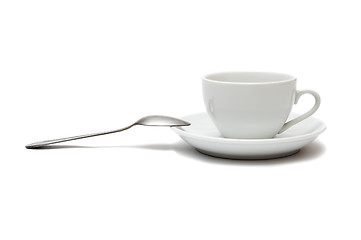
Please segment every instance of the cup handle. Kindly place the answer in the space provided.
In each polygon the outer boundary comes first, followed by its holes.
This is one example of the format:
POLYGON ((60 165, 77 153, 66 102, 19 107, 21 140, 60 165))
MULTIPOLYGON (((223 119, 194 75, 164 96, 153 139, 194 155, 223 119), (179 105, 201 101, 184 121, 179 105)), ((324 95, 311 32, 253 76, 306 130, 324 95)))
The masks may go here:
POLYGON ((289 128, 302 121, 310 116, 315 112, 316 112, 320 105, 320 97, 318 93, 314 91, 310 90, 303 90, 301 91, 296 91, 295 100, 294 104, 297 104, 299 99, 302 95, 307 93, 312 95, 315 99, 315 103, 313 107, 310 110, 294 119, 287 122, 286 122, 278 133, 282 133, 283 132, 289 128))

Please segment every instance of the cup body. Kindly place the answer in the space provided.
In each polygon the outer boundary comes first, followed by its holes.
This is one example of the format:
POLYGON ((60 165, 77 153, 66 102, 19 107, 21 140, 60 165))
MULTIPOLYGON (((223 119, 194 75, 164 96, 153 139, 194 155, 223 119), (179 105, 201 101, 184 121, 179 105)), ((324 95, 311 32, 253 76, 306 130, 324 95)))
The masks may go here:
POLYGON ((291 111, 295 99, 296 89, 296 78, 290 75, 277 73, 257 72, 225 72, 205 75, 202 80, 203 94, 204 101, 208 114, 222 135, 227 138, 250 139, 258 139, 273 138, 283 126, 287 119, 291 111))

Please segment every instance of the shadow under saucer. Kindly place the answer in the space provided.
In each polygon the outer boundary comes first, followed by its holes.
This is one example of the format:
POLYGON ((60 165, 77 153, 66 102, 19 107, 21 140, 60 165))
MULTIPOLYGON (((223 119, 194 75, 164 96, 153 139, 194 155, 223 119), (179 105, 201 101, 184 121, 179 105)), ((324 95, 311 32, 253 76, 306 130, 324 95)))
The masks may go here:
POLYGON ((184 157, 185 157, 208 163, 226 165, 272 165, 293 163, 311 160, 315 159, 323 155, 326 151, 326 147, 319 141, 315 140, 315 141, 309 144, 303 148, 298 152, 292 155, 280 158, 269 159, 263 160, 238 160, 222 158, 215 157, 203 154, 199 152, 195 149, 182 141, 180 141, 173 143, 148 144, 142 145, 133 145, 111 146, 92 146, 70 145, 51 145, 36 149, 32 150, 40 150, 63 149, 72 149, 76 148, 83 149, 108 148, 127 148, 144 149, 158 151, 172 151, 184 157))

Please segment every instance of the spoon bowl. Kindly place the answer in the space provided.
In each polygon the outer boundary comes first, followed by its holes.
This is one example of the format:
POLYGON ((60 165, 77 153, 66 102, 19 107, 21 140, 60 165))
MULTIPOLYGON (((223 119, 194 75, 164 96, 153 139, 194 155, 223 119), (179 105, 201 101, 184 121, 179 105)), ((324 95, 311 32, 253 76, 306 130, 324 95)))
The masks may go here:
POLYGON ((135 123, 136 125, 151 126, 167 126, 171 127, 180 126, 188 126, 191 124, 183 120, 171 117, 159 115, 149 115, 151 116, 147 116, 140 119, 135 123))

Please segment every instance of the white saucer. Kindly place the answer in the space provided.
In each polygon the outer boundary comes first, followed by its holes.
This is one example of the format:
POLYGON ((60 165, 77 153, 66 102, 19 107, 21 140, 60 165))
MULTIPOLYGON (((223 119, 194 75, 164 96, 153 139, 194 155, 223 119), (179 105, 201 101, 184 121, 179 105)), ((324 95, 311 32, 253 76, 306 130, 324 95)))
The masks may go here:
MULTIPOLYGON (((276 135, 276 137, 271 139, 231 139, 222 137, 206 113, 198 113, 181 118, 191 123, 191 125, 186 127, 173 127, 172 129, 186 142, 202 153, 216 157, 234 159, 268 159, 288 156, 297 152, 303 147, 315 140, 326 128, 325 124, 321 121, 313 117, 310 117, 294 126, 288 130, 281 134, 276 135)), ((290 114, 290 119, 292 119, 300 114, 290 114)))

